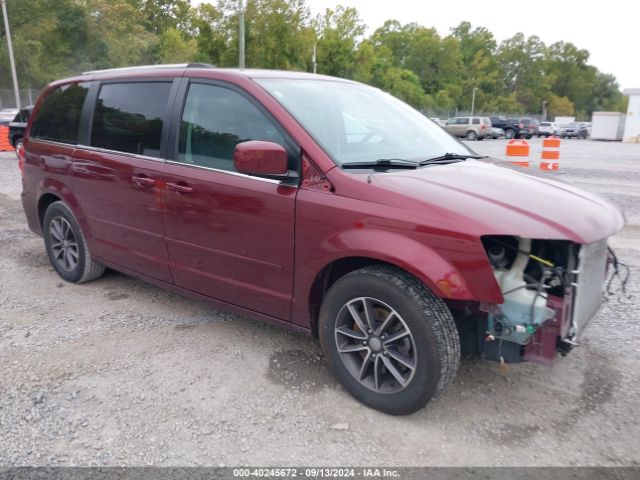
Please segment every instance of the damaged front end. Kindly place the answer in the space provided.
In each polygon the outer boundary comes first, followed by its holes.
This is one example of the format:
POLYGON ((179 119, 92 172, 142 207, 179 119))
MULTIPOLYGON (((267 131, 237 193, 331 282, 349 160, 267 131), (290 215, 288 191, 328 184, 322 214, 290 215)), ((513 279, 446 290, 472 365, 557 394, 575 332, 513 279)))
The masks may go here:
POLYGON ((566 240, 536 240, 507 236, 483 236, 482 241, 504 300, 501 304, 481 304, 473 306, 467 305, 455 313, 461 331, 463 350, 505 363, 527 361, 551 365, 557 353, 566 354, 576 345, 584 329, 603 303, 608 266, 617 261, 608 247, 606 238, 589 244, 580 244, 566 240))

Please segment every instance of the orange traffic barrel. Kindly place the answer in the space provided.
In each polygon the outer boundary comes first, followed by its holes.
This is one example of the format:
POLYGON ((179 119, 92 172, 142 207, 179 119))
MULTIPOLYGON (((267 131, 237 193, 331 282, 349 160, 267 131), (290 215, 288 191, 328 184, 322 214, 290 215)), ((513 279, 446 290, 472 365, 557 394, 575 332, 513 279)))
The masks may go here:
POLYGON ((530 151, 530 145, 526 140, 522 140, 512 139, 507 143, 506 148, 506 153, 507 159, 511 164, 520 166, 528 168, 530 165, 529 159, 530 151), (519 157, 516 159, 512 157, 519 157))
POLYGON ((7 126, 0 126, 0 151, 13 151, 14 149, 9 140, 9 127, 7 126))
POLYGON ((540 170, 545 171, 557 171, 559 168, 560 151, 559 153, 560 142, 559 138, 551 137, 553 138, 545 138, 543 142, 543 148, 541 155, 540 170))

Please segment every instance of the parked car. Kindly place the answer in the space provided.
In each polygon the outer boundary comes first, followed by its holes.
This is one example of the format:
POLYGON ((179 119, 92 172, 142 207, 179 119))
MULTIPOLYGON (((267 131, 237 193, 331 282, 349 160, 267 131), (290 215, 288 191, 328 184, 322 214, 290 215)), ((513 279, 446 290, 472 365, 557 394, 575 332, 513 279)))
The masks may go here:
POLYGON ((579 138, 584 139, 588 138, 589 134, 588 126, 582 123, 575 122, 569 124, 562 128, 560 134, 561 138, 579 138))
POLYGON ((455 136, 465 138, 468 140, 483 140, 490 132, 492 125, 488 117, 455 117, 450 119, 446 122, 444 127, 446 131, 455 136))
POLYGON ((561 129, 553 122, 540 122, 538 130, 538 137, 547 137, 557 135, 559 135, 561 129))
POLYGON ((489 138, 496 139, 501 137, 504 136, 504 132, 505 131, 500 128, 492 127, 489 132, 487 136, 487 138, 489 138))
POLYGON ((28 119, 33 109, 33 106, 28 106, 18 111, 9 126, 9 140, 16 150, 22 148, 24 133, 27 125, 28 119))
POLYGON ((503 130, 506 139, 523 138, 532 134, 528 126, 518 118, 509 118, 502 116, 496 116, 492 117, 489 117, 493 127, 499 128, 503 130))
POLYGON ((296 72, 218 69, 199 64, 130 68, 88 73, 49 84, 40 96, 29 121, 19 162, 23 188, 21 197, 29 228, 44 237, 44 246, 54 270, 67 282, 80 283, 99 278, 107 267, 211 304, 318 337, 331 369, 348 392, 368 406, 393 414, 413 413, 453 380, 459 365, 461 350, 508 363, 529 360, 550 364, 557 352, 568 353, 601 303, 608 256, 607 239, 624 225, 622 214, 605 199, 552 180, 540 180, 481 157, 417 111, 380 90, 351 81, 296 72))

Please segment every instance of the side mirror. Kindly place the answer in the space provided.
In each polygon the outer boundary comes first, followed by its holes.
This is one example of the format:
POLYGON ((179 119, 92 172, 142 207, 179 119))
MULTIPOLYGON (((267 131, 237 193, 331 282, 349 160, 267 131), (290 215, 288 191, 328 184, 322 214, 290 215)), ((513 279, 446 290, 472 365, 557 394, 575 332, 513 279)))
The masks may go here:
POLYGON ((237 144, 234 151, 234 165, 236 170, 240 173, 277 179, 284 179, 297 178, 297 173, 288 170, 288 159, 286 149, 278 144, 266 141, 248 141, 237 144))

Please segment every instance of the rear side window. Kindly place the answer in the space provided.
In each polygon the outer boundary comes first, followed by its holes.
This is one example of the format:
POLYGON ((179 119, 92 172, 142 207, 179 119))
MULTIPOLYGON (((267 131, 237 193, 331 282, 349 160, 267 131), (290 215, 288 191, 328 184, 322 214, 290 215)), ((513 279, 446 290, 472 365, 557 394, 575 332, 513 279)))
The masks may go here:
POLYGON ((194 83, 189 88, 181 122, 178 161, 184 163, 231 171, 235 170, 233 160, 235 146, 239 143, 252 140, 261 140, 274 142, 284 146, 285 138, 276 126, 253 104, 241 94, 224 87, 194 83))
POLYGON ((79 84, 69 84, 58 87, 49 93, 39 108, 33 123, 30 136, 34 138, 72 144, 77 143, 81 112, 88 90, 87 84, 77 83, 79 84))
POLYGON ((171 82, 138 82, 134 83, 105 84, 101 87, 95 109, 91 134, 91 146, 116 151, 142 155, 156 158, 160 156, 161 135, 171 86, 171 82))
POLYGON ((472 124, 477 125, 481 124, 480 123, 480 119, 478 118, 473 118, 472 120, 472 124))

